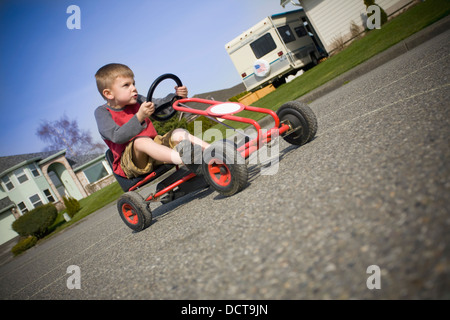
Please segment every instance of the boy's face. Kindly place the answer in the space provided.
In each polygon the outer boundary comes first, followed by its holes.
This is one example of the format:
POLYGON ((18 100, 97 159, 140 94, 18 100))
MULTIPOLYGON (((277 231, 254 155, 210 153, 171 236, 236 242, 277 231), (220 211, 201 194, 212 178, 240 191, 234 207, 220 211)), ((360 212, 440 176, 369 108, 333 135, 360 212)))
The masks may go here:
POLYGON ((134 79, 130 77, 124 77, 120 76, 115 79, 110 89, 105 89, 103 92, 106 98, 116 107, 122 107, 133 104, 137 103, 138 93, 136 88, 134 79))

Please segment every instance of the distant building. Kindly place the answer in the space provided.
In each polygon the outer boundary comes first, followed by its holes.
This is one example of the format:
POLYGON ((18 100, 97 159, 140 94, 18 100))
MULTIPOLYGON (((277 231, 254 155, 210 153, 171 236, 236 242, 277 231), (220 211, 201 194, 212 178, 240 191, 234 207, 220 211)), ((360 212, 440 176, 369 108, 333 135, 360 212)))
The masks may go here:
POLYGON ((104 154, 88 155, 66 159, 66 149, 56 152, 46 152, 0 157, 0 244, 5 243, 18 235, 12 229, 11 224, 19 217, 25 213, 43 204, 52 203, 60 210, 64 208, 63 197, 69 196, 79 200, 115 181, 110 168, 105 159, 104 154))
MULTIPOLYGON (((340 38, 344 41, 348 41, 352 36, 350 31, 350 27, 353 21, 358 26, 365 29, 366 25, 367 15, 366 8, 363 0, 344 0, 340 1, 330 0, 280 0, 283 7, 289 3, 300 6, 304 9, 305 13, 326 49, 330 54, 333 50, 335 41, 340 38)), ((375 3, 384 9, 388 16, 392 15, 406 7, 418 1, 415 0, 376 0, 375 3)))

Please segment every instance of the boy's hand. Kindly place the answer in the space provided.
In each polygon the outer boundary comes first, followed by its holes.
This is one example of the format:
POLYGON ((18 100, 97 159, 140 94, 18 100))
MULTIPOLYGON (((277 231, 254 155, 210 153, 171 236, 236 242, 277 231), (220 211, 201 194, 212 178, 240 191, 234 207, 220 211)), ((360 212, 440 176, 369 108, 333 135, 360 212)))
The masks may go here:
POLYGON ((176 95, 181 97, 183 98, 187 98, 188 94, 188 91, 186 87, 185 86, 181 86, 181 87, 176 86, 175 88, 176 92, 176 95))
POLYGON ((143 103, 142 103, 136 115, 139 121, 142 122, 147 118, 148 118, 154 113, 155 109, 154 103, 152 102, 145 102, 143 103))

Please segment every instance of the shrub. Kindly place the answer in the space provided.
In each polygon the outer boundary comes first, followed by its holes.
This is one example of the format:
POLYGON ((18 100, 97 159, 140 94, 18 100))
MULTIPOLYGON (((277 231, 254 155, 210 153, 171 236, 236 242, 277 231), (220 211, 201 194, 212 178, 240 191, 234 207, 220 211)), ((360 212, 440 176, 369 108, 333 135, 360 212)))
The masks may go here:
POLYGON ((36 208, 23 215, 13 222, 12 226, 13 230, 17 232, 21 236, 34 236, 38 238, 42 238, 47 233, 48 227, 53 224, 57 217, 57 210, 55 206, 51 203, 36 208))
POLYGON ((37 243, 38 239, 34 236, 30 236, 20 240, 11 250, 15 257, 16 256, 23 252, 32 247, 37 243))
POLYGON ((80 205, 79 201, 72 197, 67 197, 69 198, 63 197, 64 204, 66 208, 68 215, 72 218, 80 209, 80 205))
POLYGON ((153 124, 155 128, 159 135, 163 135, 172 130, 179 128, 187 129, 187 122, 184 118, 179 121, 178 119, 178 115, 175 116, 169 120, 161 122, 159 121, 153 121, 153 124))
POLYGON ((193 121, 189 123, 188 122, 187 129, 191 135, 192 134, 193 136, 196 132, 197 133, 195 129, 195 122, 197 122, 197 126, 199 121, 201 124, 202 130, 201 128, 202 136, 198 138, 203 138, 203 134, 205 133, 205 131, 214 126, 217 124, 216 122, 204 116, 200 116, 193 121))

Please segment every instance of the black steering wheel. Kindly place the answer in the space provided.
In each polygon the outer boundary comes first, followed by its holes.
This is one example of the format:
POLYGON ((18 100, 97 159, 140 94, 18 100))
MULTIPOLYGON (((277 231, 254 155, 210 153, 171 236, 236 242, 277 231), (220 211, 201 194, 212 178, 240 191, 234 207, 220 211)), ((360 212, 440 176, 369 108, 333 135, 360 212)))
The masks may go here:
MULTIPOLYGON (((183 98, 179 96, 175 96, 172 100, 166 103, 160 105, 156 107, 154 112, 151 116, 152 119, 159 121, 166 121, 172 118, 177 112, 172 106, 175 101, 182 99, 183 98)), ((167 79, 173 79, 179 87, 182 86, 182 82, 176 75, 172 74, 163 74, 156 79, 152 84, 149 89, 147 96, 147 101, 152 101, 153 95, 156 88, 161 82, 167 79)))

